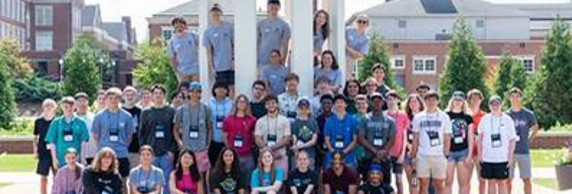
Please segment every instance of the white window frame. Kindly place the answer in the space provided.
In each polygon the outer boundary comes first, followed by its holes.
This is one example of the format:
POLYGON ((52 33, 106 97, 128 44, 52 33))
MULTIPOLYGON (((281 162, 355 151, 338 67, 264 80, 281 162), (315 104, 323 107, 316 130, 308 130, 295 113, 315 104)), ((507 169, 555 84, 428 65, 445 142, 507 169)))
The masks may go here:
POLYGON ((407 20, 403 18, 399 18, 401 19, 398 19, 398 25, 397 23, 398 28, 407 28, 407 20))
POLYGON ((44 51, 53 50, 53 41, 54 37, 53 31, 36 31, 35 38, 35 50, 38 51, 44 51), (44 32, 46 35, 49 34, 51 35, 51 39, 48 44, 46 40, 42 40, 42 41, 46 41, 45 45, 46 44, 50 45, 49 46, 41 47, 40 44, 43 43, 41 44, 45 43, 40 41, 39 35, 42 35, 44 32))
POLYGON ((390 59, 391 68, 394 69, 405 69, 406 64, 405 63, 405 56, 403 55, 392 55, 390 59), (401 60, 402 62, 402 66, 399 67, 395 66, 396 59, 397 60, 401 60))
POLYGON ((486 24, 484 19, 479 19, 475 20, 475 28, 484 28, 486 24), (480 26, 478 25, 480 21, 481 23, 482 21, 482 26, 480 26))
POLYGON ((535 56, 533 55, 527 55, 523 56, 519 56, 519 58, 521 61, 524 69, 527 74, 530 74, 535 72, 536 71, 535 66, 535 56), (532 67, 531 71, 527 70, 525 65, 525 61, 528 60, 530 60, 532 62, 531 67, 532 67))
POLYGON ((437 72, 438 65, 437 60, 437 56, 413 56, 412 65, 412 73, 415 74, 436 74, 437 72), (423 70, 416 70, 415 67, 415 61, 419 61, 417 60, 422 60, 423 62, 423 70), (434 63, 434 67, 433 70, 427 70, 427 61, 430 61, 431 59, 434 63))
POLYGON ((173 37, 175 33, 174 28, 175 27, 169 26, 162 26, 161 29, 161 38, 163 38, 167 41, 169 41, 169 39, 166 39, 165 36, 165 31, 171 31, 171 38, 173 37))
POLYGON ((34 19, 36 26, 52 26, 53 24, 53 6, 49 5, 38 5, 36 6, 35 7, 35 17, 34 19))

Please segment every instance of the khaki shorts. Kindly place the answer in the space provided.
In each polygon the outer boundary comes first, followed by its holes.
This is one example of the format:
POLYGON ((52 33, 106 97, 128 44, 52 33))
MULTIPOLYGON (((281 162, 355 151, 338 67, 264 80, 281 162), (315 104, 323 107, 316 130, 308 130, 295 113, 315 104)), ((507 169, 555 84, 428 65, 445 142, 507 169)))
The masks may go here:
POLYGON ((437 179, 445 179, 446 177, 446 172, 447 160, 445 156, 430 156, 418 155, 416 158, 416 166, 417 176, 420 178, 429 178, 431 177, 437 179))
POLYGON ((530 179, 531 177, 531 162, 530 155, 528 154, 514 154, 514 160, 510 168, 510 171, 509 178, 514 178, 516 165, 518 165, 519 173, 521 179, 530 179))

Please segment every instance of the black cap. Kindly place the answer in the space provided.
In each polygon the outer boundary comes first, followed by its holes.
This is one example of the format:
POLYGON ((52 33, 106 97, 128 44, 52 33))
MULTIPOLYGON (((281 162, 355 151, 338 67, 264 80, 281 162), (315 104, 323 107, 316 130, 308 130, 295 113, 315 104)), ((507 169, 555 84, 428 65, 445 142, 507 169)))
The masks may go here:
POLYGON ((370 95, 370 99, 373 100, 373 99, 378 98, 384 101, 385 101, 385 97, 380 93, 378 92, 374 92, 374 93, 370 95))

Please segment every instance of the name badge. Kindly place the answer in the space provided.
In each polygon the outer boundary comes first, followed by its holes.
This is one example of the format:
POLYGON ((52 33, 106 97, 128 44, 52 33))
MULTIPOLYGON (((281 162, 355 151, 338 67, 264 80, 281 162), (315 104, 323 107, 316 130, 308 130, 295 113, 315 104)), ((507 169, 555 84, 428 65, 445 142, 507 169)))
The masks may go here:
POLYGON ((113 142, 117 142, 119 139, 118 135, 110 135, 109 138, 110 141, 113 142))
POLYGON ((190 126, 189 135, 190 138, 193 139, 198 139, 199 135, 199 127, 197 126, 190 126))
POLYGON ((429 137, 430 141, 430 146, 433 147, 438 146, 440 145, 440 141, 438 132, 436 131, 428 131, 427 133, 429 137))
POLYGON ((502 146, 501 138, 500 134, 491 134, 491 140, 493 149, 494 148, 498 148, 502 146))
POLYGON ((375 138, 373 142, 374 146, 382 146, 383 144, 383 139, 379 138, 375 138))
POLYGON ((344 144, 343 137, 339 136, 336 139, 334 148, 335 147, 337 149, 342 149, 344 148, 344 144))
POLYGON ((456 144, 460 144, 464 142, 464 139, 461 137, 455 137, 454 140, 455 145, 456 144))
POLYGON ((275 134, 268 134, 267 141, 267 145, 268 147, 272 147, 276 146, 276 144, 277 138, 275 134))
POLYGON ((217 123, 216 121, 216 128, 218 129, 222 129, 223 125, 223 122, 222 121, 218 121, 217 123))
POLYGON ((162 131, 156 131, 155 133, 155 137, 158 138, 164 138, 164 132, 162 131))
POLYGON ((243 145, 243 139, 241 135, 237 134, 236 133, 234 140, 234 147, 239 148, 241 148, 243 145))
POLYGON ((73 135, 64 135, 64 141, 73 141, 73 135))

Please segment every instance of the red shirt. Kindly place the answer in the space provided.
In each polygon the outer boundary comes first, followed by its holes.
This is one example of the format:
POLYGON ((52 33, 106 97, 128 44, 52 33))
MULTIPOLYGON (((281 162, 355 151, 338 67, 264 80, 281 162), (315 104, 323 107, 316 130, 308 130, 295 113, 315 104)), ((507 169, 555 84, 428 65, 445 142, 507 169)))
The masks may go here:
POLYGON ((404 142, 403 141, 405 133, 407 127, 409 127, 410 123, 408 116, 403 112, 397 111, 396 113, 392 114, 388 112, 386 112, 387 115, 394 119, 396 128, 395 129, 396 133, 395 134, 395 139, 393 147, 391 149, 391 156, 395 157, 399 157, 401 154, 403 147, 404 142))
POLYGON ((483 111, 479 109, 479 111, 475 113, 474 112, 472 116, 473 124, 473 125, 476 132, 476 128, 477 130, 481 119, 486 113, 483 111))
POLYGON ((236 150, 238 155, 240 156, 251 155, 251 147, 253 143, 254 139, 253 133, 255 128, 256 118, 252 116, 239 117, 231 115, 223 120, 223 130, 227 135, 227 141, 231 147, 232 147, 236 150), (240 145, 240 141, 235 143, 235 138, 242 138, 242 143, 241 141, 242 146, 238 147, 236 145, 240 145))

